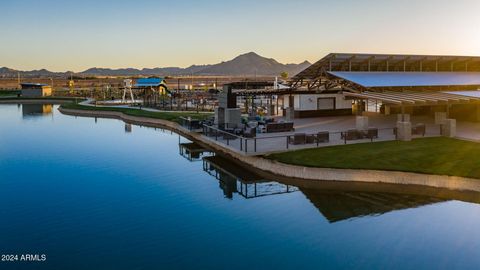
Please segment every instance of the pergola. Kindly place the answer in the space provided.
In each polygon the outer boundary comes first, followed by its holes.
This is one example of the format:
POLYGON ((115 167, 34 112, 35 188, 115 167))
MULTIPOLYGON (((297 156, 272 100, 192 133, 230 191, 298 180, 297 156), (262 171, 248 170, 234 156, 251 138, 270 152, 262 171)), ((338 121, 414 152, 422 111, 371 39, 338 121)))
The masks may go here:
POLYGON ((471 102, 480 101, 480 98, 463 96, 449 93, 439 92, 415 92, 411 91, 403 92, 392 92, 364 92, 360 93, 344 92, 345 97, 346 96, 363 99, 369 99, 378 100, 383 102, 401 106, 430 105, 459 104, 469 103, 471 102))
POLYGON ((267 101, 267 106, 275 105, 277 110, 275 114, 278 114, 279 103, 279 99, 276 97, 276 105, 273 101, 273 96, 277 96, 291 94, 293 93, 291 88, 287 87, 276 87, 274 81, 246 81, 233 82, 223 85, 231 89, 232 96, 235 98, 240 97, 245 99, 245 107, 249 108, 250 105, 253 112, 255 105, 253 100, 264 97, 267 101), (253 101, 248 102, 249 98, 253 101))

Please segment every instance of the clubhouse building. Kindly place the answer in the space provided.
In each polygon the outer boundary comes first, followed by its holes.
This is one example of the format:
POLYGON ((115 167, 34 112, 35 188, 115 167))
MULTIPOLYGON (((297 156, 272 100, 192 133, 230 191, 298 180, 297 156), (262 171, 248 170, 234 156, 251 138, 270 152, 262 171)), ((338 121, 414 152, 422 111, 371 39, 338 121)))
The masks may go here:
POLYGON ((460 56, 361 54, 330 53, 326 56, 293 77, 290 82, 291 92, 284 98, 289 109, 293 110, 295 117, 300 118, 327 115, 339 115, 352 114, 361 115, 368 111, 387 115, 400 113, 413 115, 430 114, 437 112, 444 112, 446 116, 464 120, 480 121, 480 57, 460 56))

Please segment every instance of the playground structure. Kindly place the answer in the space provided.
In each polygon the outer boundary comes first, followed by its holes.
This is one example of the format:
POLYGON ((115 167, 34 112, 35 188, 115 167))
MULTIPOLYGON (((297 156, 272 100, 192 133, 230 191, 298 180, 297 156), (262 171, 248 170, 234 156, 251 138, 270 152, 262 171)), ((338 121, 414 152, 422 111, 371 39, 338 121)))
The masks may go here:
MULTIPOLYGON (((132 104, 133 103, 135 102, 134 95, 133 97, 132 84, 132 80, 130 79, 125 79, 124 82, 124 86, 122 98, 122 103, 125 103, 126 101, 125 97, 126 99, 127 90, 130 94, 132 104)), ((109 85, 106 86, 109 87, 109 85)), ((108 92, 108 87, 107 90, 108 92)))
POLYGON ((137 90, 138 94, 143 97, 143 105, 150 107, 154 106, 159 103, 162 102, 173 94, 168 90, 166 82, 163 78, 141 78, 136 80, 136 83, 130 88, 130 92, 132 88, 133 89, 137 90))

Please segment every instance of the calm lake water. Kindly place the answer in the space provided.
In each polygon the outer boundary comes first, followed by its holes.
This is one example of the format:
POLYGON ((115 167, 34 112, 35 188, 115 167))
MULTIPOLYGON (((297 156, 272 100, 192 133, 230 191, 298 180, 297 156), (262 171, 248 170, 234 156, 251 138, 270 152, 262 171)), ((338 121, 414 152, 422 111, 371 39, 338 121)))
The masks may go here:
POLYGON ((136 126, 128 127, 121 121, 107 119, 79 118, 63 115, 56 110, 57 106, 29 105, 0 105, 0 254, 47 254, 46 262, 0 262, 0 269, 376 269, 478 269, 480 265, 480 205, 473 203, 454 200, 444 196, 391 192, 344 191, 313 186, 292 186, 264 179, 208 152, 200 153, 188 141, 171 132, 136 126))

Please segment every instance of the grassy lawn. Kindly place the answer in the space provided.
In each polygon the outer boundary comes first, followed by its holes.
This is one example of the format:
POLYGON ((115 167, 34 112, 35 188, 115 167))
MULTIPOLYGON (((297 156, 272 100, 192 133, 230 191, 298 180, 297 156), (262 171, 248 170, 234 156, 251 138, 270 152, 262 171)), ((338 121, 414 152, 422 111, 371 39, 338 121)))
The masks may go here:
POLYGON ((0 90, 0 97, 15 96, 20 93, 20 90, 0 90))
POLYGON ((391 170, 443 175, 449 175, 476 178, 480 178, 480 144, 477 143, 442 137, 437 137, 433 138, 421 138, 408 142, 394 141, 356 144, 335 146, 312 149, 301 150, 289 152, 267 155, 266 158, 290 164, 312 167, 355 169, 391 170))
POLYGON ((100 107, 86 106, 78 104, 70 103, 61 105, 61 107, 69 109, 85 110, 106 111, 114 111, 121 112, 128 115, 133 116, 146 117, 166 120, 174 122, 181 123, 180 117, 186 117, 184 118, 190 117, 193 119, 203 120, 213 115, 208 113, 184 112, 154 112, 143 110, 127 108, 104 107, 100 107))

